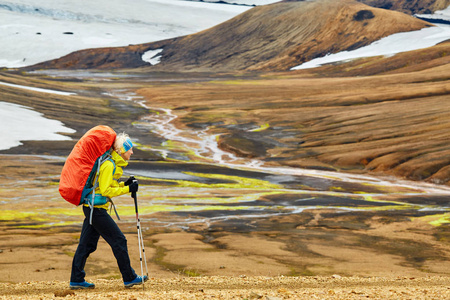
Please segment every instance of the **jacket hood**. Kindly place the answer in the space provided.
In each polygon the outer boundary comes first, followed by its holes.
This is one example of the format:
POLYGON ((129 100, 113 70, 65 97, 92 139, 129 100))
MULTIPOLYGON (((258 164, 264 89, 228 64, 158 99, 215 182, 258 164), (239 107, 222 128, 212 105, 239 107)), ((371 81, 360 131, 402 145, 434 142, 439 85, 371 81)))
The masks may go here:
POLYGON ((122 167, 126 167, 128 164, 128 162, 123 159, 116 151, 112 151, 112 158, 115 162, 117 166, 122 167))

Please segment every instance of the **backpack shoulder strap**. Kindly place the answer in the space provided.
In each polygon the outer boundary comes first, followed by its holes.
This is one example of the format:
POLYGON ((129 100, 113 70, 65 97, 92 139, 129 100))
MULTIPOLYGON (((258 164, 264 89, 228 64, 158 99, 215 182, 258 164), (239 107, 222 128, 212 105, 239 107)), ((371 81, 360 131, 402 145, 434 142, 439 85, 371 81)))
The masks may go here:
POLYGON ((114 161, 110 156, 107 160, 111 162, 112 163, 114 167, 113 172, 113 176, 115 173, 116 169, 116 165, 114 161))
POLYGON ((109 161, 113 164, 114 168, 113 173, 114 176, 116 170, 116 166, 115 162, 112 158, 112 148, 109 149, 109 150, 102 155, 99 159, 100 159, 100 163, 99 168, 100 170, 100 167, 104 162, 109 161))
MULTIPOLYGON (((112 199, 107 200, 111 203, 110 213, 111 213, 111 209, 114 208, 115 213, 119 221, 120 219, 120 218, 116 209, 116 207, 112 200, 112 199)), ((114 176, 116 169, 116 165, 114 161, 111 157, 110 155, 107 159, 102 162, 103 163, 107 161, 110 161, 113 165, 114 167, 113 172, 113 176, 114 176)))
POLYGON ((114 167, 113 172, 113 176, 115 173, 116 169, 116 165, 113 159, 112 160, 111 152, 112 148, 109 149, 111 150, 109 150, 97 159, 98 164, 97 165, 96 173, 94 179, 94 180, 91 197, 91 201, 88 202, 91 209, 90 216, 90 225, 92 225, 92 221, 94 205, 95 190, 98 186, 98 177, 100 172, 100 168, 103 163, 107 161, 111 161, 114 167))

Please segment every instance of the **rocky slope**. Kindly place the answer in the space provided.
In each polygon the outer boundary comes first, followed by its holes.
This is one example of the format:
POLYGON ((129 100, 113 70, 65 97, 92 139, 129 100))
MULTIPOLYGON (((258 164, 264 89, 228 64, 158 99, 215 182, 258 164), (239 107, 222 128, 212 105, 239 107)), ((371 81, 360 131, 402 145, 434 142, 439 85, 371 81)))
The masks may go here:
POLYGON ((425 22, 399 12, 375 8, 350 0, 317 0, 319 1, 283 2, 253 8, 228 21, 202 32, 179 38, 147 44, 116 48, 89 49, 73 53, 59 59, 39 64, 26 69, 95 69, 134 68, 150 65, 140 58, 147 50, 163 49, 160 63, 149 68, 156 71, 205 71, 209 72, 256 71, 282 71, 314 58, 337 52, 359 48, 383 37, 398 32, 417 30, 431 25, 425 22))

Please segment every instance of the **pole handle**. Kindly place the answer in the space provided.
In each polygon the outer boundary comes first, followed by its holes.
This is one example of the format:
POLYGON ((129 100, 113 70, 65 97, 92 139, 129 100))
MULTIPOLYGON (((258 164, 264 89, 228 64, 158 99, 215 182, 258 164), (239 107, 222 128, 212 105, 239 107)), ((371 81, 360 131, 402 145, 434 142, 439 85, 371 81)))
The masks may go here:
POLYGON ((132 196, 134 200, 135 208, 136 215, 138 215, 138 209, 137 198, 137 194, 136 192, 132 192, 132 196))
MULTIPOLYGON (((134 200, 135 208, 136 215, 138 212, 137 198, 137 194, 136 192, 132 192, 131 195, 131 196, 134 200)), ((135 175, 131 175, 130 177, 133 181, 133 182, 137 181, 134 176, 135 175)))

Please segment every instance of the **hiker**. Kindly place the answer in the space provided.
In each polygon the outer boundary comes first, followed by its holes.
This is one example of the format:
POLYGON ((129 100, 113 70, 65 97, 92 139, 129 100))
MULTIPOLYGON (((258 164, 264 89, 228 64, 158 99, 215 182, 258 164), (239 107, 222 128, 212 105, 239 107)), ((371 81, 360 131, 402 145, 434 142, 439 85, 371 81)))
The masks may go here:
MULTIPOLYGON (((95 288, 94 284, 85 281, 85 273, 84 269, 88 256, 96 250, 98 241, 100 236, 110 245, 118 264, 126 288, 142 283, 148 279, 147 276, 142 277, 137 275, 131 266, 127 246, 127 241, 124 235, 107 211, 110 205, 110 201, 102 205, 94 205, 93 209, 92 226, 90 222, 91 209, 87 201, 83 205, 83 210, 85 217, 81 232, 79 243, 73 259, 70 283, 70 289, 76 289, 95 288)), ((123 172, 122 168, 128 165, 128 161, 133 153, 132 149, 133 145, 128 135, 124 133, 120 133, 115 139, 111 159, 105 161, 100 167, 98 182, 98 186, 95 190, 95 201, 109 199, 113 197, 123 195, 130 192, 134 193, 138 191, 138 182, 131 177, 127 181, 119 183, 117 180, 122 176, 123 172)))

